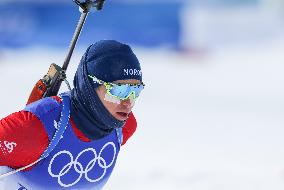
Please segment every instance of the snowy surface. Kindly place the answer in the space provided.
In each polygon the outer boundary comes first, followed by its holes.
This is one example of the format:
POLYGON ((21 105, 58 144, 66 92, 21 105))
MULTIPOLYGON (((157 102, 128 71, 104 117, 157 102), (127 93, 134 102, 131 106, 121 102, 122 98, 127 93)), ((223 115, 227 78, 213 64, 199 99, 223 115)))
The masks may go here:
MULTIPOLYGON (((166 50, 146 50, 136 49, 136 53, 141 60, 146 87, 134 110, 138 121, 138 129, 132 139, 123 147, 113 174, 104 190, 156 190, 160 189, 167 190, 269 190, 284 190, 284 80, 284 50, 283 41, 274 43, 260 44, 256 46, 231 47, 216 50, 204 55, 190 55, 177 53, 166 50)), ((45 73, 52 62, 61 64, 65 54, 64 50, 50 50, 35 47, 31 49, 19 50, 0 50, 0 114, 1 118, 24 107, 30 91, 37 80, 45 73)), ((77 50, 67 74, 71 81, 82 52, 77 50)))

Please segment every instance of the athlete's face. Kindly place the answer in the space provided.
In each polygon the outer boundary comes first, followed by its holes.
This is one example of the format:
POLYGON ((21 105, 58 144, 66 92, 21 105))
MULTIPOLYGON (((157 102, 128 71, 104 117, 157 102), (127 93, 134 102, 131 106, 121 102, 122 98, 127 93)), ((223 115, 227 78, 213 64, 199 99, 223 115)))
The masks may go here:
MULTIPOLYGON (((103 84, 96 89, 96 91, 100 99, 107 110, 117 119, 121 121, 125 121, 128 117, 128 116, 132 109, 134 105, 135 101, 132 96, 125 100, 121 100, 106 93, 106 88, 103 84)), ((128 84, 140 84, 140 81, 135 79, 130 79, 126 80, 118 80, 113 82, 113 83, 128 84)))

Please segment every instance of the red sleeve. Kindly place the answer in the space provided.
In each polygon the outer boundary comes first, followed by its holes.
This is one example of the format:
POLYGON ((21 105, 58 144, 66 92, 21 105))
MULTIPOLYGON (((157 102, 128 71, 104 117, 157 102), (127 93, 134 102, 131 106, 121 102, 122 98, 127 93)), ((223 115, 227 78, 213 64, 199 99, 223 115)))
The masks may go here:
POLYGON ((27 165, 37 160, 41 155, 48 145, 49 141, 43 125, 37 117, 31 113, 26 111, 21 111, 12 114, 0 120, 0 166, 8 166, 14 168, 19 168, 27 165))
POLYGON ((123 140, 122 145, 124 145, 127 141, 134 133, 135 132, 137 127, 137 123, 135 118, 132 112, 131 112, 129 117, 126 122, 122 130, 123 136, 123 140))

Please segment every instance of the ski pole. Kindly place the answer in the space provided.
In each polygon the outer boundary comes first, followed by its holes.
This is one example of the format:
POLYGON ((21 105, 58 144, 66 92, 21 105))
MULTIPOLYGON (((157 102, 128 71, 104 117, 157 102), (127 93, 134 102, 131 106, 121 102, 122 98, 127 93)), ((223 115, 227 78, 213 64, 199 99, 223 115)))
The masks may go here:
POLYGON ((62 66, 62 67, 59 66, 53 63, 51 64, 47 73, 44 77, 37 82, 32 91, 29 97, 27 104, 29 104, 42 98, 47 97, 53 96, 57 95, 58 92, 62 83, 62 81, 66 79, 66 71, 70 62, 73 52, 81 32, 84 24, 88 15, 88 14, 93 7, 97 9, 97 10, 101 10, 103 8, 104 2, 106 0, 86 0, 82 2, 78 0, 72 0, 80 7, 81 15, 73 36, 70 44, 68 53, 66 57, 62 66))

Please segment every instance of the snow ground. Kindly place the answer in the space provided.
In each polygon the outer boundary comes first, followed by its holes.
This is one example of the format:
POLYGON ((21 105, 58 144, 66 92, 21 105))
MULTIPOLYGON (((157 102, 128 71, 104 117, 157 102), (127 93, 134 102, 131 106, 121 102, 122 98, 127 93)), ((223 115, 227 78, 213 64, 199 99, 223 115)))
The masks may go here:
MULTIPOLYGON (((280 41, 275 43, 255 46, 233 47, 217 49, 209 54, 200 57, 196 57, 164 50, 149 50, 137 49, 136 52, 142 63, 144 77, 146 88, 134 109, 138 122, 138 130, 131 140, 123 147, 113 174, 104 190, 138 190, 142 189, 153 190, 161 189, 166 190, 229 190, 282 190, 284 186, 284 95, 284 57, 283 53, 284 47, 280 41)), ((23 107, 30 91, 35 83, 47 70, 50 63, 55 62, 61 64, 65 54, 65 50, 35 48, 20 50, 3 50, 0 54, 0 114, 1 118, 23 107)), ((68 76, 71 81, 82 52, 77 50, 68 71, 68 76)))

